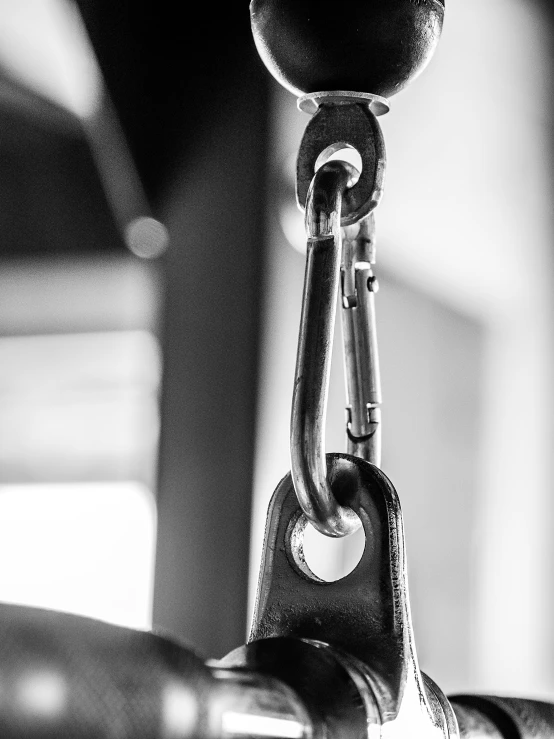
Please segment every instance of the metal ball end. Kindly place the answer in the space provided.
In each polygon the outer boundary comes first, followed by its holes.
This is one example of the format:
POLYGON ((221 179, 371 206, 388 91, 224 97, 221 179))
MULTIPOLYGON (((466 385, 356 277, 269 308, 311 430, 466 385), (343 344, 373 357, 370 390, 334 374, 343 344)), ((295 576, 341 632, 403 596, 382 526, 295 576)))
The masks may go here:
POLYGON ((444 0, 345 0, 338 13, 335 5, 317 0, 252 0, 250 7, 252 28, 258 52, 269 70, 282 85, 298 96, 325 90, 351 90, 387 98, 401 90, 424 69, 433 54, 441 34, 444 14, 444 0))

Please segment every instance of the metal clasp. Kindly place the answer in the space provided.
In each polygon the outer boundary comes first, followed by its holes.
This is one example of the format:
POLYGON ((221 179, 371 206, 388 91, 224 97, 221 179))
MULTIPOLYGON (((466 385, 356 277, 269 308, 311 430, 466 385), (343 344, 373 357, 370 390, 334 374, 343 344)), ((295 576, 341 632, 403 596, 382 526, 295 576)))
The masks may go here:
POLYGON ((343 193, 355 177, 355 169, 343 162, 329 162, 319 169, 312 181, 306 204, 307 257, 292 407, 290 443, 291 447, 291 474, 299 502, 307 518, 320 532, 333 537, 345 536, 360 527, 359 519, 349 508, 345 508, 338 503, 328 483, 324 441, 324 432, 337 293, 339 280, 341 257, 340 213, 343 193))
POLYGON ((328 482, 324 437, 331 354, 339 279, 342 274, 342 296, 348 402, 347 434, 349 452, 379 465, 380 459, 380 386, 373 297, 375 284, 371 268, 374 257, 374 226, 371 212, 379 202, 385 163, 384 143, 376 119, 370 111, 354 104, 342 106, 337 120, 330 106, 324 106, 308 127, 300 149, 297 171, 299 198, 308 168, 314 168, 318 153, 317 141, 322 150, 337 142, 361 141, 365 132, 361 174, 346 162, 333 161, 323 165, 312 177, 306 200, 307 257, 292 408, 290 441, 292 479, 299 502, 307 518, 318 531, 332 537, 343 537, 357 530, 361 524, 356 515, 337 500, 328 482), (345 228, 344 253, 342 247, 341 223, 345 228), (323 124, 327 124, 326 137, 320 138, 323 124), (351 108, 351 116, 344 116, 346 108, 351 108), (330 131, 338 141, 329 141, 330 131), (315 121, 321 114, 323 122, 315 121))

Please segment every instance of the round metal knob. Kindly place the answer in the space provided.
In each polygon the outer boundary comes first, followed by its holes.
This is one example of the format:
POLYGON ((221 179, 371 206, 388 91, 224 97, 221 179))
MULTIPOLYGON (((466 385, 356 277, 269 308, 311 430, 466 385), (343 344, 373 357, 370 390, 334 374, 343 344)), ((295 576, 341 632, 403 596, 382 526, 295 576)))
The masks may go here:
POLYGON ((440 37, 444 13, 444 0, 344 0, 339 4, 317 0, 252 0, 250 7, 252 27, 257 48, 265 64, 278 81, 296 95, 328 90, 346 90, 373 94, 388 97, 399 91, 424 68, 431 57, 440 37))

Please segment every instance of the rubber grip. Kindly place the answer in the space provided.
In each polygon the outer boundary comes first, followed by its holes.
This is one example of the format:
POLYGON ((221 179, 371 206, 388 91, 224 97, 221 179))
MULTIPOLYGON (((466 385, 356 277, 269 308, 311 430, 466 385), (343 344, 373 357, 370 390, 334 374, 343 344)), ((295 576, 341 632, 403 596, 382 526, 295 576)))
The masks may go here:
POLYGON ((458 719, 461 739, 478 739, 488 737, 500 737, 504 739, 554 739, 554 705, 540 701, 489 696, 458 695, 449 698, 458 719))
POLYGON ((111 625, 90 619, 46 610, 0 604, 0 738, 5 739, 202 739, 208 736, 207 728, 201 725, 206 713, 203 704, 208 700, 210 673, 201 660, 186 648, 161 636, 111 625))

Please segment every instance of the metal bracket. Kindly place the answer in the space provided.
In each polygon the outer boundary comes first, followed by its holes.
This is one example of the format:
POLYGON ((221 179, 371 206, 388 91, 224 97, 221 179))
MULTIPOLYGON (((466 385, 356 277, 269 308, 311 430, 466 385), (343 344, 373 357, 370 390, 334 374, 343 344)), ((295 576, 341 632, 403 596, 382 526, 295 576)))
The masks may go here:
POLYGON ((286 476, 277 488, 269 508, 257 599, 250 641, 274 637, 294 637, 322 642, 351 655, 362 663, 377 704, 383 726, 388 728, 382 736, 402 736, 395 730, 410 727, 407 736, 457 737, 457 727, 453 712, 440 690, 419 671, 413 637, 409 604, 402 518, 397 493, 388 478, 376 467, 356 457, 331 453, 327 458, 328 476, 334 495, 340 503, 353 509, 360 518, 366 539, 364 552, 358 565, 349 575, 335 582, 324 582, 312 573, 304 557, 302 541, 307 522, 298 503, 290 475, 286 476))
POLYGON ((336 152, 338 144, 342 148, 352 147, 357 150, 362 159, 362 169, 358 182, 345 194, 342 205, 341 225, 346 226, 355 223, 378 205, 382 195, 386 161, 385 144, 380 126, 376 118, 367 105, 354 103, 340 105, 322 104, 307 126, 299 149, 297 161, 297 200, 301 210, 305 208, 309 189, 313 179, 318 158, 326 149, 333 148, 336 152))

